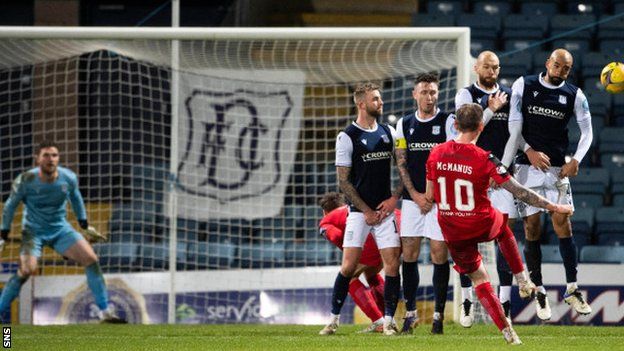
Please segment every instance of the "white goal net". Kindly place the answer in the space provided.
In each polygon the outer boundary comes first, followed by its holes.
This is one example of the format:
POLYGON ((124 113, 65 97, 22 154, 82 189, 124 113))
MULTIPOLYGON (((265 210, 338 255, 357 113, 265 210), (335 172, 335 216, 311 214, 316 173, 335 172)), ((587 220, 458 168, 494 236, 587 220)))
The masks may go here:
MULTIPOLYGON (((452 111, 456 88, 467 85, 470 63, 468 30, 463 28, 353 29, 248 29, 0 28, 0 64, 1 192, 3 202, 8 196, 12 179, 32 165, 34 146, 43 139, 54 139, 61 144, 61 163, 77 172, 91 223, 109 236, 109 242, 94 245, 109 282, 112 303, 132 321, 149 323, 220 323, 239 322, 322 323, 329 310, 332 284, 341 258, 340 252, 318 235, 317 224, 322 215, 316 201, 324 192, 337 190, 334 162, 334 137, 355 117, 351 93, 356 82, 372 80, 381 83, 386 122, 391 114, 399 117, 414 110, 411 92, 415 75, 431 71, 440 75, 440 108, 452 111)), ((22 294, 21 320, 41 324, 88 320, 89 298, 81 268, 46 249, 41 260, 41 273, 22 294)), ((2 257, 5 278, 16 269, 20 239, 19 219, 14 219, 10 245, 2 257)), ((430 280, 421 279, 421 300, 433 300, 430 280)), ((425 257, 420 273, 431 269, 425 257)), ((346 317, 353 311, 352 305, 345 308, 346 317)))

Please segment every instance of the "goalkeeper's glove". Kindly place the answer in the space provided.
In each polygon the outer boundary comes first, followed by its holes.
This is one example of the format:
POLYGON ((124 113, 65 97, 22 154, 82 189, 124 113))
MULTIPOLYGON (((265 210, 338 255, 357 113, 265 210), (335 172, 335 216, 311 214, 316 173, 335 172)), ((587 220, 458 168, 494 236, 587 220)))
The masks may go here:
POLYGON ((83 232, 87 239, 94 242, 102 242, 107 240, 108 238, 97 231, 94 227, 89 225, 87 220, 79 220, 79 224, 82 229, 84 230, 83 232))

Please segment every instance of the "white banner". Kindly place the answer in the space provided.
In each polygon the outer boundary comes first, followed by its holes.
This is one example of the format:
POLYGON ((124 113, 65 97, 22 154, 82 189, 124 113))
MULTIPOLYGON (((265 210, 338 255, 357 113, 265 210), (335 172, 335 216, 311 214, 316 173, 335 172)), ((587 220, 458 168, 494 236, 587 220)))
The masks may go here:
POLYGON ((298 71, 243 71, 213 70, 199 74, 180 73, 180 116, 178 134, 179 159, 176 188, 178 199, 178 212, 180 217, 202 220, 225 218, 241 218, 250 219, 276 216, 280 211, 297 150, 300 125, 303 113, 304 74, 298 71))

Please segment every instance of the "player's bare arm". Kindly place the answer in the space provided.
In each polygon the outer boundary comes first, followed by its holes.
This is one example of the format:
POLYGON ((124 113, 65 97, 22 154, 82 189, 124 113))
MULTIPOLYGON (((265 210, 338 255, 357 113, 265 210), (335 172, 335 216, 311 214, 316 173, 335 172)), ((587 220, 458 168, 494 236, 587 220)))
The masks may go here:
POLYGON ((432 207, 432 203, 425 198, 424 194, 417 192, 411 180, 407 166, 407 150, 403 148, 395 148, 395 155, 401 181, 401 182, 410 195, 411 199, 420 207, 422 213, 424 214, 430 211, 432 207))
POLYGON ((346 197, 354 206, 362 211, 365 217, 366 223, 369 225, 373 225, 379 222, 379 217, 378 213, 372 210, 362 199, 353 185, 349 180, 349 175, 351 171, 351 167, 336 166, 338 177, 339 188, 343 193, 346 197))
POLYGON ((509 180, 501 184, 502 187, 513 194, 517 199, 526 203, 532 206, 543 208, 549 211, 558 213, 571 215, 573 211, 571 206, 567 205, 560 205, 552 203, 532 190, 525 187, 519 183, 514 178, 510 178, 509 180))
POLYGON ((426 185, 426 189, 425 196, 427 200, 428 201, 432 203, 434 202, 434 185, 432 181, 431 180, 427 180, 426 185))

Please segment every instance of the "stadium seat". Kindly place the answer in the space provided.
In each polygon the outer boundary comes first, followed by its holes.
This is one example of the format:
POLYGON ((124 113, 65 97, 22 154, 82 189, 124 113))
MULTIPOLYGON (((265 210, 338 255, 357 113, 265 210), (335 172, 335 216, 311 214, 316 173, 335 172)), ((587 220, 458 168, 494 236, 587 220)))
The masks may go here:
POLYGON ((334 245, 323 239, 319 239, 315 240, 309 240, 303 243, 289 242, 286 246, 286 267, 323 266, 336 264, 340 264, 340 261, 336 258, 341 257, 340 251, 334 245))
POLYGON ((448 15, 452 15, 457 16, 463 12, 463 6, 462 1, 447 1, 441 0, 443 1, 432 1, 428 2, 427 7, 427 13, 434 14, 448 15))
MULTIPOLYGON (((611 94, 606 93, 603 89, 598 88, 594 86, 590 86, 583 90, 583 91, 588 99, 589 107, 593 117, 595 110, 605 111, 611 109, 612 103, 612 98, 611 94)), ((594 136, 599 135, 600 130, 594 130, 594 136)))
POLYGON ((542 258, 542 262, 545 263, 562 263, 563 261, 560 254, 559 245, 541 245, 542 258))
POLYGON ((188 261, 197 269, 218 269, 231 267, 236 255, 236 245, 228 241, 224 241, 222 242, 214 242, 208 243, 202 242, 189 244, 188 249, 188 261))
MULTIPOLYGON (((624 53, 624 47, 621 40, 617 40, 613 39, 615 40, 601 40, 599 43, 599 51, 602 52, 612 53, 616 55, 620 55, 620 58, 624 53)), ((606 61, 605 64, 606 66, 606 61)))
MULTIPOLYGON (((600 40, 616 40, 621 39, 622 35, 624 31, 624 17, 621 16, 604 22, 599 24, 597 38, 600 40)), ((603 20, 607 20, 612 15, 604 15, 599 19, 603 20)), ((608 62, 607 60, 603 62, 608 62)))
POLYGON ((571 178, 572 189, 574 193, 574 195, 583 193, 584 194, 596 194, 601 195, 607 192, 610 181, 609 171, 604 168, 581 168, 577 176, 571 178))
POLYGON ((98 255, 100 264, 102 266, 102 270, 107 273, 112 272, 129 271, 135 268, 137 263, 139 251, 139 245, 134 243, 101 243, 93 245, 94 251, 98 255))
POLYGON ((604 204, 604 196, 599 194, 574 194, 574 187, 572 187, 573 197, 574 204, 576 208, 593 208, 602 207, 604 204))
POLYGON ((511 6, 510 2, 492 1, 478 1, 474 3, 473 12, 477 14, 493 16, 497 16, 504 17, 508 15, 511 11, 511 6))
POLYGON ((549 22, 547 17, 523 14, 511 14, 503 18, 503 39, 506 40, 514 39, 531 40, 541 40, 548 29, 549 22))
MULTIPOLYGON (((156 271, 169 269, 169 242, 162 242, 160 243, 155 243, 151 244, 147 243, 141 244, 140 251, 140 264, 144 270, 154 270, 156 271)), ((176 263, 177 269, 182 270, 187 269, 186 265, 188 261, 187 252, 188 243, 182 242, 178 242, 176 245, 176 263)))
POLYGON ((624 168, 617 169, 611 169, 611 183, 612 181, 611 193, 613 197, 613 206, 624 207, 624 168))
POLYGON ((624 263, 624 246, 585 246, 580 253, 580 261, 584 263, 624 263))
POLYGON ((613 97, 612 114, 615 116, 624 116, 624 94, 615 94, 613 97))
POLYGON ((603 67, 609 62, 617 60, 618 56, 612 53, 604 52, 587 52, 582 55, 582 76, 585 78, 598 78, 603 67))
POLYGON ((545 64, 547 60, 551 54, 551 51, 539 51, 541 52, 536 52, 533 56, 533 73, 544 72, 545 72, 546 68, 545 69, 545 64))
POLYGON ((411 25, 414 27, 440 27, 455 26, 456 22, 454 15, 436 14, 424 14, 419 13, 412 15, 411 25))
POLYGON ((608 127, 610 128, 604 128, 600 133, 600 139, 599 148, 601 164, 604 167, 611 169, 616 169, 624 167, 624 139, 622 136, 624 132, 624 128, 620 127, 621 128, 608 127))
POLYGON ((244 243, 239 246, 240 258, 240 264, 242 268, 273 268, 284 267, 285 263, 285 245, 282 241, 265 240, 261 240, 256 243, 244 243))
POLYGON ((563 38, 552 41, 552 49, 563 48, 569 51, 573 55, 575 59, 574 64, 572 69, 576 71, 580 71, 582 62, 582 57, 581 55, 589 51, 591 46, 589 39, 569 38, 563 38))
POLYGON ((619 14, 624 13, 624 1, 619 0, 614 0, 614 14, 619 14))
POLYGON ((525 15, 534 16, 540 16, 546 18, 550 18, 558 13, 558 4, 554 1, 530 2, 526 2, 522 1, 521 4, 521 13, 525 15))
POLYGON ((553 36, 562 34, 566 34, 565 39, 582 39, 587 40, 591 39, 595 30, 591 25, 596 21, 596 15, 569 15, 559 14, 553 16, 551 19, 551 35, 553 36), (575 31, 582 27, 587 27, 586 29, 575 31))
POLYGON ((596 210, 596 232, 597 236, 604 234, 624 234, 624 207, 603 207, 596 210))
POLYGON ((602 233, 597 236, 597 244, 599 245, 614 246, 624 246, 624 233, 616 233, 610 234, 606 233, 602 233))
MULTIPOLYGON (((543 50, 543 45, 534 45, 539 40, 523 39, 511 39, 504 41, 504 50, 507 52, 516 51, 529 52, 533 54, 534 56, 538 54, 543 50)), ((542 68, 546 59, 550 53, 544 57, 544 61, 540 65, 542 68)))
POLYGON ((471 31, 471 38, 486 39, 495 40, 498 36, 498 32, 500 31, 501 23, 501 17, 482 14, 463 14, 457 18, 457 26, 461 26, 470 27, 471 31))
POLYGON ((494 40, 492 39, 471 39, 470 48, 471 54, 476 57, 481 52, 487 50, 496 51, 496 45, 494 40))
POLYGON ((500 58, 501 64, 501 74, 503 71, 505 76, 518 77, 524 75, 532 69, 532 56, 527 52, 518 52, 513 54, 504 56, 500 58))

